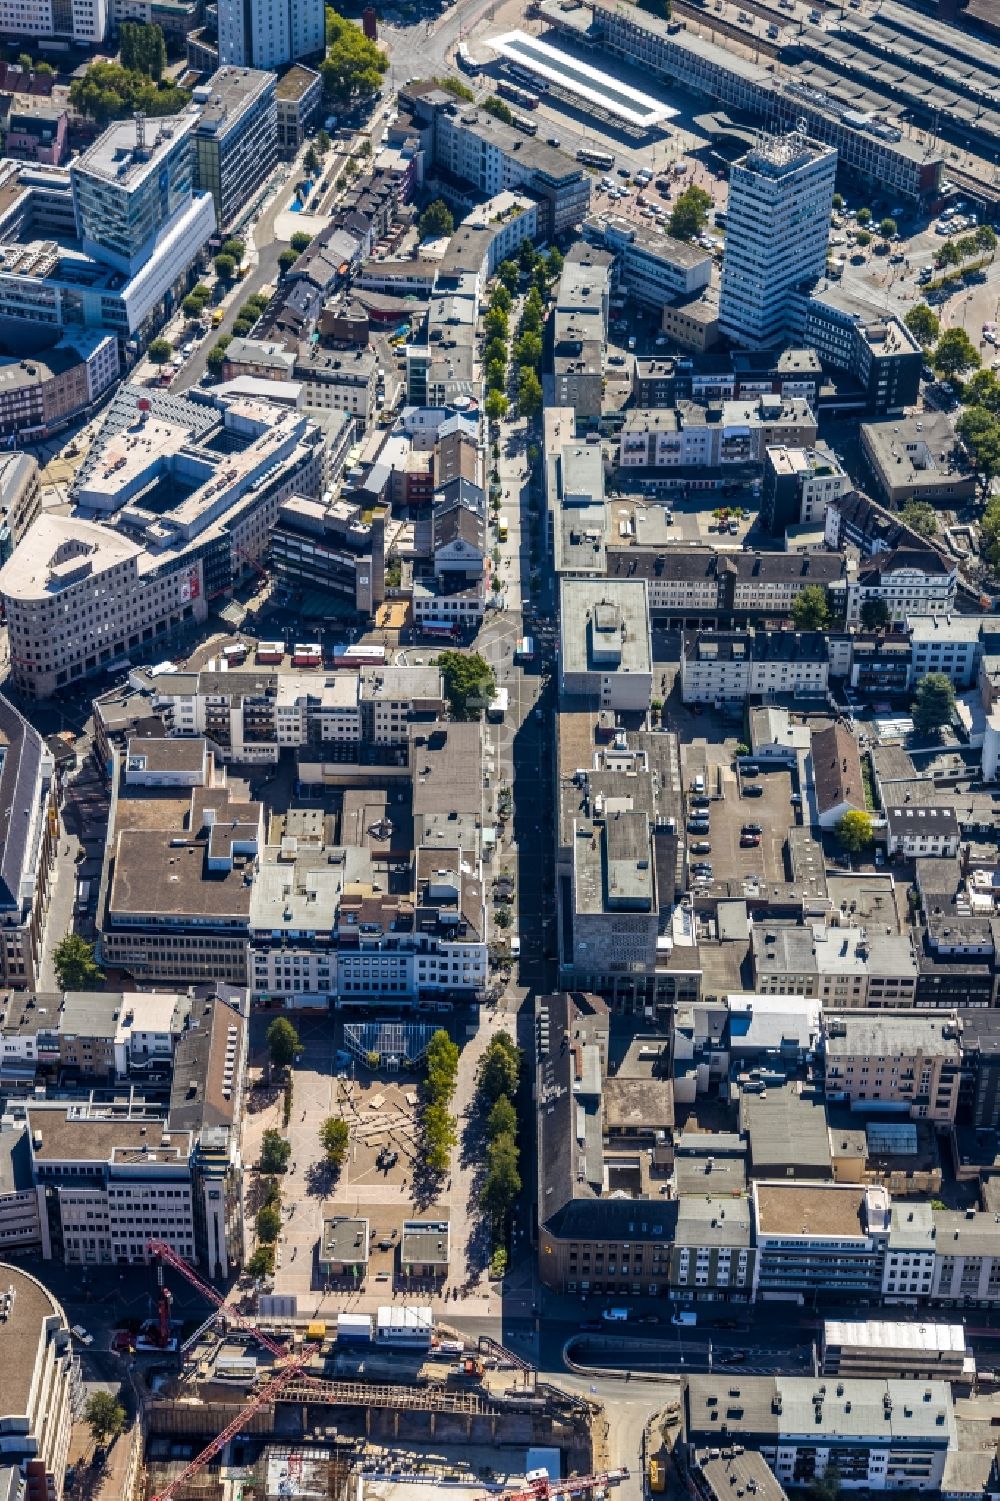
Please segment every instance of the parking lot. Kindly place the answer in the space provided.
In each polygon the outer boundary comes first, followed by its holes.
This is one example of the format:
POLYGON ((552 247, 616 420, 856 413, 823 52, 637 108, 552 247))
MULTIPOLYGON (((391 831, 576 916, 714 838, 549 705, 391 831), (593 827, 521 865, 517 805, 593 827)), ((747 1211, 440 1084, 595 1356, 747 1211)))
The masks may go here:
POLYGON ((798 808, 790 802, 795 789, 788 768, 761 768, 758 775, 739 779, 731 762, 721 760, 722 747, 695 744, 682 750, 688 826, 689 867, 702 862, 711 865, 713 880, 742 879, 753 874, 766 881, 784 881, 789 878, 785 854, 785 830, 797 821, 798 808), (698 767, 707 764, 708 834, 690 831, 690 820, 697 810, 692 806, 698 796, 693 787, 698 767), (742 829, 751 824, 761 830, 757 846, 741 846, 742 829), (695 852, 694 846, 709 843, 711 852, 695 852), (760 795, 748 790, 760 787, 760 795))

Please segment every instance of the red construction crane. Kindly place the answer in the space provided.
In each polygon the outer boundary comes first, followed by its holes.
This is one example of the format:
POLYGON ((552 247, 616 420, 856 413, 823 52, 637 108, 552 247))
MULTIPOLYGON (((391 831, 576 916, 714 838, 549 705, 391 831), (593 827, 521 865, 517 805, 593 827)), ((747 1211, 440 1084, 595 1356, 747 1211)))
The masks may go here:
POLYGON ((252 1415, 270 1400, 291 1377, 297 1374, 308 1356, 297 1358, 284 1367, 270 1382, 251 1398, 236 1417, 151 1501, 170 1501, 178 1489, 208 1464, 243 1427, 252 1415))
POLYGON ((166 1243, 159 1240, 150 1240, 147 1244, 147 1252, 179 1273, 236 1326, 250 1333, 277 1358, 286 1358, 289 1353, 287 1347, 260 1329, 253 1320, 245 1318, 229 1305, 218 1291, 198 1275, 189 1264, 166 1243))
POLYGON ((527 1488, 516 1492, 504 1493, 501 1497, 483 1498, 483 1501, 549 1501, 549 1497, 572 1496, 588 1490, 604 1489, 610 1484, 628 1478, 630 1472, 624 1467, 620 1469, 592 1475, 572 1477, 561 1481, 552 1482, 546 1472, 529 1472, 527 1488))

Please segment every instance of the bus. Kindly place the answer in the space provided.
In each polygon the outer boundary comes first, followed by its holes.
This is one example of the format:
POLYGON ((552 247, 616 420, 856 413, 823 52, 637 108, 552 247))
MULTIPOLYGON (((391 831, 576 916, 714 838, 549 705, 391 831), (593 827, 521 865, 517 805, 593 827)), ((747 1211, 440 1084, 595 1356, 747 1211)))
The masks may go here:
POLYGON ((515 659, 524 662, 530 662, 534 660, 535 652, 535 646, 532 636, 526 635, 518 640, 515 649, 515 659))
POLYGON ((581 164, 604 170, 609 170, 614 166, 615 158, 613 154, 589 148, 579 148, 576 153, 576 158, 581 164))
POLYGON ((548 91, 549 85, 547 81, 537 76, 526 68, 516 63, 507 63, 507 71, 514 80, 533 89, 537 89, 539 93, 548 91))
POLYGON ((521 107, 531 110, 536 109, 539 103, 538 95, 527 90, 505 79, 501 79, 497 84, 497 92, 500 96, 521 107))
POLYGON ((498 537, 500 542, 507 542, 509 535, 509 524, 507 518, 501 517, 497 522, 498 537))
POLYGON ((420 622, 419 629, 422 634, 436 638, 455 639, 459 633, 457 623, 445 620, 430 619, 420 622))
POLYGON ((496 695, 490 702, 487 709, 487 718, 493 722, 503 722, 509 706, 509 689, 501 686, 497 691, 496 695))
POLYGON ((529 136, 536 136, 538 131, 538 126, 537 122, 530 120, 523 116, 514 115, 512 121, 514 128, 529 136))

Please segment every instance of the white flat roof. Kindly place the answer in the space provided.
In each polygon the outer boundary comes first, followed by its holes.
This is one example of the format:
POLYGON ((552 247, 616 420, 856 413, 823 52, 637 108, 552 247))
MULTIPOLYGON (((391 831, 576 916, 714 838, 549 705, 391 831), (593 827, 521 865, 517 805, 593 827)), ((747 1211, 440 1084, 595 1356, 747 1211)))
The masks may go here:
POLYGON ((861 1321, 824 1321, 824 1344, 861 1348, 875 1348, 952 1353, 964 1353, 966 1348, 965 1326, 940 1323, 894 1322, 865 1320, 861 1321))
POLYGON ((490 40, 489 45, 503 57, 522 66, 546 80, 634 126, 651 129, 675 117, 678 111, 642 93, 547 43, 520 30, 516 30, 490 40))

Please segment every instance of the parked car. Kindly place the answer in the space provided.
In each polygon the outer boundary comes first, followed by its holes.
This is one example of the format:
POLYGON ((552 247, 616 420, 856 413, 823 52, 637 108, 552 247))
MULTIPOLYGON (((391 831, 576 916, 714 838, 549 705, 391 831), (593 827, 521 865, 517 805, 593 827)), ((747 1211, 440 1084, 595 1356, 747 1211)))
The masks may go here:
POLYGON ((742 789, 744 797, 760 797, 764 795, 764 788, 758 784, 752 783, 742 789))
POLYGON ((761 836, 763 832, 762 826, 757 823, 747 823, 742 826, 741 831, 741 835, 754 835, 761 836))

